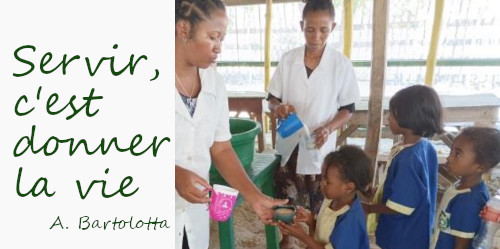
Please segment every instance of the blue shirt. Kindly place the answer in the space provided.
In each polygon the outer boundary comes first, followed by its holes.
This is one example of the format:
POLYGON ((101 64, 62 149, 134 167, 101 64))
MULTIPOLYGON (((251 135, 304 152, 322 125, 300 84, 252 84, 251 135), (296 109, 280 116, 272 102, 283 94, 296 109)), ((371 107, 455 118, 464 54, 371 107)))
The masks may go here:
MULTIPOLYGON (((433 249, 453 249, 455 246, 455 237, 459 237, 472 240, 477 232, 478 232, 481 220, 479 214, 489 198, 488 190, 483 181, 479 184, 469 189, 456 190, 455 186, 451 186, 445 193, 438 212, 438 221, 435 227, 435 235, 436 245, 433 249)), ((472 249, 472 243, 470 243, 468 248, 472 249)))
POLYGON ((361 205, 358 197, 357 196, 347 212, 339 216, 336 221, 334 229, 330 237, 330 242, 335 249, 369 249, 369 239, 367 234, 366 225, 365 215, 363 209, 361 205))
POLYGON ((385 203, 388 207, 398 212, 398 214, 380 214, 378 225, 376 231, 376 242, 382 249, 424 249, 429 248, 432 229, 434 218, 437 189, 438 160, 436 151, 430 142, 425 139, 422 139, 412 146, 406 148, 399 153, 392 161, 387 173, 387 177, 384 186, 381 204, 385 203))

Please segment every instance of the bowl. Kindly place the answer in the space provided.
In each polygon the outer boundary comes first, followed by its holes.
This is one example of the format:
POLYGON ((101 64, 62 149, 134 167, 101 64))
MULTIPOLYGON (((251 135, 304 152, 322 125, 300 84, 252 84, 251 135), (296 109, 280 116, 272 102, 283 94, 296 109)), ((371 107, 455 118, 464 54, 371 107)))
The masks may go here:
POLYGON ((295 206, 291 205, 281 205, 273 207, 274 212, 273 219, 276 221, 281 221, 288 224, 293 223, 293 219, 295 215, 296 211, 296 210, 295 206))

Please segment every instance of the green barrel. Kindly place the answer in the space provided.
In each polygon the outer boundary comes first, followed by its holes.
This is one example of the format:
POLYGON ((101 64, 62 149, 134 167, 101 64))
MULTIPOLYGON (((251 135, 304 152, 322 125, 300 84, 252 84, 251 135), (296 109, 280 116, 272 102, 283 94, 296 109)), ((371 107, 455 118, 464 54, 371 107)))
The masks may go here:
MULTIPOLYGON (((244 168, 247 169, 250 167, 254 157, 255 149, 255 139, 257 135, 261 132, 261 128, 260 123, 249 119, 235 118, 230 118, 230 132, 232 135, 231 142, 232 146, 236 153, 244 168)), ((212 164, 210 171, 210 173, 217 173, 216 167, 212 164)))

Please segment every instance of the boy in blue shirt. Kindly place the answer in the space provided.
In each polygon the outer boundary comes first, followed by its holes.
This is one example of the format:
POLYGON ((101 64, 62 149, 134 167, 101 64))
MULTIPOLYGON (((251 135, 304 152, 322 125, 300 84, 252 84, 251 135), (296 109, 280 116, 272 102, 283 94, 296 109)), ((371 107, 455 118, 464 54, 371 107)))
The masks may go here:
POLYGON ((479 215, 480 211, 484 206, 489 198, 488 190, 482 179, 483 173, 496 166, 500 165, 500 133, 497 129, 489 128, 470 127, 463 130, 455 140, 447 160, 447 166, 453 175, 460 177, 460 180, 449 188, 444 194, 438 210, 438 219, 434 228, 434 234, 431 249, 472 249, 472 240, 478 231, 480 226, 481 221, 479 215))

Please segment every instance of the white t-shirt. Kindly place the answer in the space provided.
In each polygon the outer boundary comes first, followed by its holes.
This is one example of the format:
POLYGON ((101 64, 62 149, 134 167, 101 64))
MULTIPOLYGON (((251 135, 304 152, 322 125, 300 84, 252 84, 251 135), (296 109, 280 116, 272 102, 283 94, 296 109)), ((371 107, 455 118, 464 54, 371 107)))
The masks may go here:
MULTIPOLYGON (((314 70, 308 79, 304 62, 305 46, 300 47, 292 50, 283 55, 279 64, 267 89, 270 94, 282 100, 282 104, 289 104, 294 106, 298 116, 304 122, 311 132, 333 119, 337 113, 339 107, 354 103, 359 97, 359 90, 353 67, 350 61, 343 55, 327 45, 323 53, 320 63, 314 70)), ((299 151, 297 165, 297 174, 321 174, 321 166, 324 156, 335 149, 336 141, 336 132, 331 133, 327 142, 318 150, 307 150, 306 146, 305 139, 299 139, 299 151)), ((286 158, 288 155, 281 155, 286 158)), ((282 139, 278 136, 278 140, 282 139)))
MULTIPOLYGON (((210 149, 215 141, 221 142, 230 140, 228 101, 224 83, 218 73, 212 68, 199 70, 202 88, 197 101, 197 106, 192 118, 178 92, 176 90, 175 139, 175 164, 187 169, 208 180, 211 162, 210 149)), ((185 227, 188 238, 190 249, 207 249, 209 242, 209 217, 206 204, 193 204, 188 202, 179 195, 176 190, 176 197, 175 201, 176 211, 176 249, 182 249, 183 232, 185 227)))

